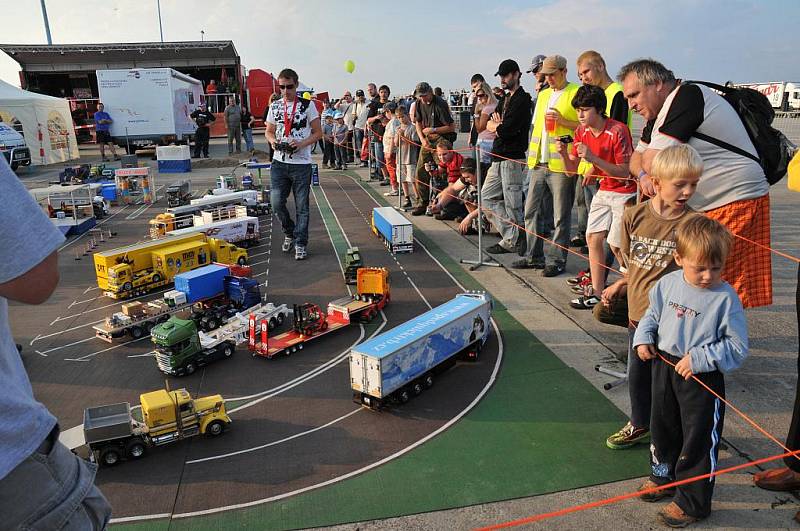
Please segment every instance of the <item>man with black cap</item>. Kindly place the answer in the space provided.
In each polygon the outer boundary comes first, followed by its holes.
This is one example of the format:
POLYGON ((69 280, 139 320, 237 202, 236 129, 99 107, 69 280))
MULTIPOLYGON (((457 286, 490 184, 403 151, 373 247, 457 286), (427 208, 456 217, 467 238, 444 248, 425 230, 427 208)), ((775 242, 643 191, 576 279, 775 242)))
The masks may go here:
POLYGON ((532 113, 531 96, 521 87, 521 73, 518 63, 510 58, 502 61, 495 75, 500 76, 501 86, 508 92, 499 102, 486 128, 497 134, 492 149, 492 162, 482 187, 483 204, 493 213, 493 223, 500 233, 502 239, 485 250, 492 254, 516 252, 520 255, 524 254, 525 234, 517 229, 523 224, 524 210, 523 190, 525 171, 525 154, 532 113))
POLYGON ((422 145, 417 163, 414 187, 416 193, 415 202, 415 209, 411 211, 413 216, 425 215, 430 191, 430 175, 425 168, 425 163, 435 163, 434 156, 436 143, 442 138, 454 142, 457 136, 454 122, 447 102, 442 98, 434 94, 430 85, 426 82, 419 82, 416 87, 414 95, 417 97, 414 120, 416 129, 422 145))

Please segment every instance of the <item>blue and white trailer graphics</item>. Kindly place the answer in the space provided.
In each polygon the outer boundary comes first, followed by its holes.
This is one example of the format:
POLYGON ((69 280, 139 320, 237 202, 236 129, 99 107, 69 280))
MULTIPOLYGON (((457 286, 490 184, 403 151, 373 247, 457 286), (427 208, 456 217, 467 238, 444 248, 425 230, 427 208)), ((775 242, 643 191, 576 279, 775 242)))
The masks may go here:
POLYGON ((372 224, 373 232, 383 240, 387 248, 394 254, 404 252, 413 252, 413 227, 412 223, 393 207, 374 207, 372 215, 372 224))
POLYGON ((471 358, 475 358, 490 334, 490 321, 492 306, 491 296, 483 292, 470 292, 457 295, 454 299, 355 347, 350 354, 350 375, 354 401, 377 410, 390 401, 403 403, 433 385, 435 373, 447 368, 455 362, 458 354, 465 353, 471 358))

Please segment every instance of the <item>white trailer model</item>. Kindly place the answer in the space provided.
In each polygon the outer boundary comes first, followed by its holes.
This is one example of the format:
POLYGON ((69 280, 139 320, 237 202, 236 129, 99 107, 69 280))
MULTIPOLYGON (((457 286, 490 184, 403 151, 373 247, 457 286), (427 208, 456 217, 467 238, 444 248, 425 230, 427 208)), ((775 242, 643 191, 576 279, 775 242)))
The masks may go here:
POLYGON ((399 212, 392 207, 374 207, 372 217, 372 229, 374 233, 382 239, 384 243, 391 253, 413 252, 413 224, 399 212))
POLYGON ((744 83, 735 85, 738 87, 746 87, 754 89, 765 95, 769 100, 773 108, 782 111, 795 111, 800 110, 800 82, 778 81, 780 82, 756 83, 744 83))
POLYGON ((389 402, 403 403, 433 385, 436 374, 454 364, 459 354, 465 353, 468 358, 476 358, 490 333, 490 324, 492 300, 489 294, 480 292, 458 294, 454 299, 353 348, 350 354, 350 378, 354 401, 374 409, 379 409, 389 402))
MULTIPOLYGON (((258 244, 259 238, 259 221, 257 217, 247 216, 221 220, 207 223, 203 222, 197 223, 198 218, 202 218, 202 216, 194 216, 195 220, 195 224, 191 227, 171 231, 166 234, 171 235, 181 235, 199 232, 206 234, 208 236, 236 244, 237 246, 246 248, 258 244)), ((202 214, 210 214, 207 211, 202 214)))
POLYGON ((136 148, 154 145, 167 145, 174 142, 185 143, 195 134, 196 125, 191 115, 201 102, 202 83, 198 80, 169 68, 136 68, 117 70, 96 70, 99 96, 113 121, 110 130, 114 143, 122 147, 130 146, 129 151, 133 152, 136 148))

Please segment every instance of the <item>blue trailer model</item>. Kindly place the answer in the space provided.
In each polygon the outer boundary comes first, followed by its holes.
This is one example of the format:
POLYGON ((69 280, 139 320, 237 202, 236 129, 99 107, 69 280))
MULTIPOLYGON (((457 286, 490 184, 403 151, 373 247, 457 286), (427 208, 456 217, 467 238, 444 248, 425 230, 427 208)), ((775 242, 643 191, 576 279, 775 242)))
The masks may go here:
POLYGON ((405 403, 413 396, 432 386, 436 374, 452 365, 460 354, 464 353, 471 358, 476 358, 490 333, 490 321, 492 306, 491 296, 483 292, 470 292, 457 295, 454 299, 355 347, 350 354, 350 377, 354 401, 374 409, 379 409, 391 401, 405 403))
POLYGON ((392 207, 374 207, 372 215, 372 231, 381 238, 388 249, 394 254, 404 252, 413 252, 413 225, 400 213, 392 207))

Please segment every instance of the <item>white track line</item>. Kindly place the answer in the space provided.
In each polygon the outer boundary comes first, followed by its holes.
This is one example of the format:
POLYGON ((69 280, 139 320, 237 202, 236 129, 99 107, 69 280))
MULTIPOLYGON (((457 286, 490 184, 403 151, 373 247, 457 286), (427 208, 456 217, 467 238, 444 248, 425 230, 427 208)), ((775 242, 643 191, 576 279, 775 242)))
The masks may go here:
POLYGON ((94 325, 100 323, 104 321, 104 319, 99 320, 83 324, 60 331, 44 335, 39 334, 30 341, 29 345, 33 345, 34 342, 47 338, 62 334, 76 329, 94 325))
POLYGON ((76 361, 78 362, 89 361, 89 359, 97 355, 129 344, 135 342, 151 337, 147 335, 140 338, 127 341, 111 347, 82 356, 78 358, 65 358, 64 361, 76 361))
POLYGON ((51 348, 43 351, 35 350, 36 353, 46 357, 48 353, 65 348, 89 341, 94 339, 97 337, 92 335, 91 337, 60 346, 51 348))

